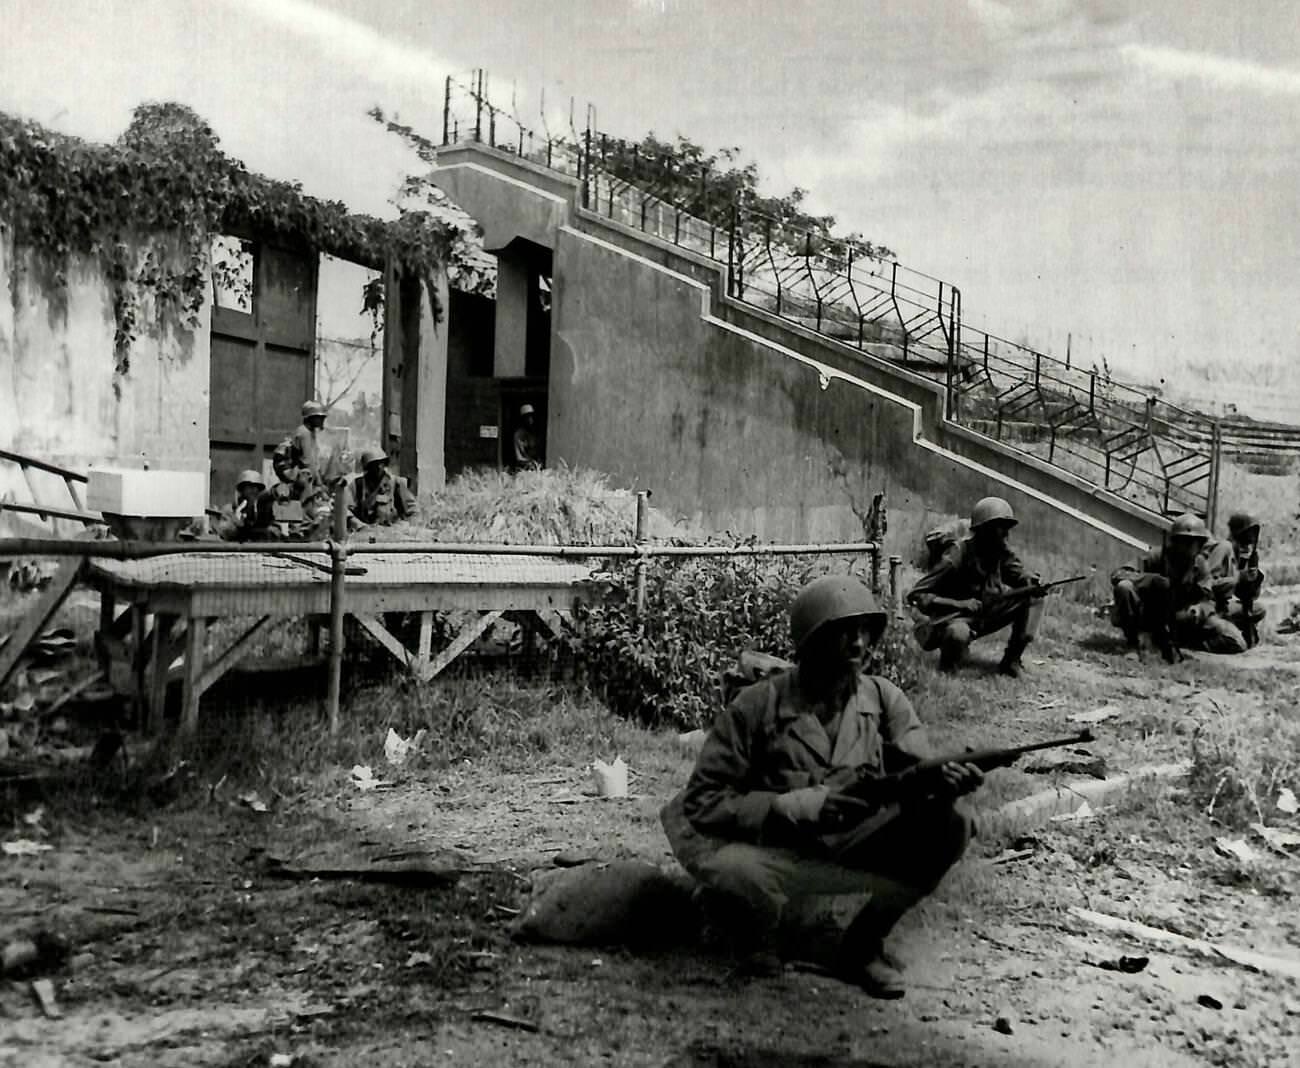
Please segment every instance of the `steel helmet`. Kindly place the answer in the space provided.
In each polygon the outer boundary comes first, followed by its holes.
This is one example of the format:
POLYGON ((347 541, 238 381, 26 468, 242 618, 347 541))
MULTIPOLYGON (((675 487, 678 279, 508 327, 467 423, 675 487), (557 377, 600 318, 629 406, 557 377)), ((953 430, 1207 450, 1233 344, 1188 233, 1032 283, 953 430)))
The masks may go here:
POLYGON ((1203 520, 1193 513, 1187 512, 1177 517, 1173 522, 1170 531, 1170 538, 1189 538, 1204 541, 1209 540, 1209 532, 1203 520))
POLYGON ((323 404, 313 400, 308 400, 302 404, 302 418, 304 422, 309 418, 316 417, 325 418, 327 414, 327 410, 323 404))
POLYGON ((879 608, 869 590, 857 579, 848 575, 828 575, 811 581, 800 590, 791 607, 791 638, 797 650, 802 649, 808 641, 824 624, 851 618, 868 617, 874 625, 877 634, 884 628, 887 614, 879 608))
POLYGON ((519 411, 520 417, 535 414, 535 410, 532 404, 525 403, 520 407, 519 411))
POLYGON ((1252 529, 1258 530, 1261 525, 1260 521, 1254 516, 1248 513, 1235 513, 1228 519, 1228 528, 1231 535, 1236 537, 1252 529))
POLYGON ((236 484, 237 487, 247 484, 253 484, 265 488, 266 483, 263 477, 258 471, 251 469, 245 469, 239 475, 236 484))
POLYGON ((1018 522, 1010 505, 1006 500, 998 497, 986 497, 976 502, 972 509, 970 521, 971 530, 992 522, 999 521, 1004 522, 1009 526, 1014 526, 1018 522))
POLYGON ((368 468, 372 463, 383 462, 389 460, 387 455, 382 449, 367 449, 362 452, 360 460, 362 469, 368 468))

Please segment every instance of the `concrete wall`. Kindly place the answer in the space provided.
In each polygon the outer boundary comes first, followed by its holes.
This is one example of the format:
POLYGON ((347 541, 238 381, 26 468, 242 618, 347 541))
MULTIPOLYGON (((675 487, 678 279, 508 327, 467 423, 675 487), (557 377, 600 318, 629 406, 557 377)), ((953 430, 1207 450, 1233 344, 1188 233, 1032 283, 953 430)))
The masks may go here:
MULTIPOLYGON (((0 447, 84 472, 92 464, 208 471, 209 306, 206 302, 195 327, 186 327, 169 314, 160 322, 146 291, 127 375, 114 374, 115 323, 110 291, 96 258, 73 257, 62 285, 30 250, 15 247, 11 228, 0 226, 0 447)), ((0 494, 11 491, 18 500, 30 499, 26 487, 12 465, 0 463, 0 494)), ((52 494, 49 503, 69 504, 52 494)))
MULTIPOLYGON (((724 296, 722 270, 712 262, 579 209, 576 184, 569 181, 565 223, 555 227, 548 460, 598 468, 620 483, 654 489, 656 505, 713 527, 774 541, 860 538, 863 532, 853 506, 865 510, 874 492, 887 492, 890 522, 886 549, 908 558, 924 530, 942 519, 965 515, 974 500, 989 493, 1007 497, 1023 520, 1016 537, 1032 562, 1056 574, 1095 564, 1101 572, 1159 537, 1160 519, 1064 472, 943 421, 941 391, 930 381, 724 296)), ((476 147, 441 153, 437 181, 505 245, 517 234, 546 245, 538 233, 539 203, 553 204, 558 176, 548 174, 544 187, 522 198, 518 188, 540 178, 507 155, 476 147)))

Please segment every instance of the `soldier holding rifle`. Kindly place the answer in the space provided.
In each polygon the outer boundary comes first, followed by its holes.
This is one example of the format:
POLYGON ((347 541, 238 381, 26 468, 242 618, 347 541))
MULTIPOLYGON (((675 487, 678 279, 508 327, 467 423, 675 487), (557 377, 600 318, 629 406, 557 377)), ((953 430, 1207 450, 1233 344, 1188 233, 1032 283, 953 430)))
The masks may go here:
MULTIPOLYGON (((1008 502, 995 496, 979 500, 971 511, 970 536, 954 542, 907 595, 907 601, 925 617, 914 629, 923 651, 940 650, 939 670, 955 672, 972 640, 1010 626, 1011 632, 998 671, 1015 678, 1023 671, 1022 655, 1035 636, 1042 613, 1042 598, 1054 584, 1040 585, 1038 576, 1027 572, 1018 555, 1008 546, 1009 532, 1018 523, 1008 502)), ((1085 576, 1062 581, 1080 581, 1085 576)))
POLYGON ((1258 626, 1265 616, 1265 609, 1255 606, 1263 586, 1264 576, 1260 569, 1258 547, 1261 525, 1257 518, 1249 514, 1237 513, 1228 519, 1229 536, 1227 541, 1211 538, 1202 552, 1209 571, 1217 614, 1239 628, 1248 648, 1259 643, 1258 626))
POLYGON ((901 916, 934 888, 963 853, 972 834, 971 818, 955 801, 983 783, 983 770, 1015 760, 1015 751, 932 758, 926 734, 907 697, 889 681, 863 673, 870 654, 887 620, 864 585, 850 576, 826 576, 805 586, 792 604, 790 629, 798 664, 743 689, 715 721, 686 786, 660 814, 675 856, 698 881, 697 894, 711 919, 728 934, 745 972, 772 975, 782 966, 772 943, 788 901, 811 895, 869 892, 870 898, 844 932, 835 964, 835 974, 879 998, 903 996, 902 966, 883 943, 901 916))

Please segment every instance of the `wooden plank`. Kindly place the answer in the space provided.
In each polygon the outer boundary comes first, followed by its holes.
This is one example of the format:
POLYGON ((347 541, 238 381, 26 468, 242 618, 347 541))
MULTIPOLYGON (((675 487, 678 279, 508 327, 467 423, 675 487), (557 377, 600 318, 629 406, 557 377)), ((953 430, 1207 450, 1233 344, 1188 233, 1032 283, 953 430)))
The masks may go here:
POLYGON ((207 619, 201 615, 189 618, 185 652, 184 681, 180 726, 181 734, 192 735, 197 727, 198 715, 201 692, 198 685, 203 673, 207 619))
POLYGON ((404 666, 409 668, 414 664, 415 657, 383 624, 377 617, 365 615, 354 614, 357 623, 379 644, 404 666))
POLYGON ((0 687, 6 683, 29 646, 40 634, 65 600, 84 569, 84 559, 76 557, 65 560, 38 601, 19 623, 17 628, 0 649, 0 687))
POLYGON ((441 672, 485 631, 502 616, 504 610, 493 610, 485 613, 467 625, 446 648, 440 652, 436 658, 426 664, 419 664, 416 668, 416 673, 422 680, 427 681, 441 672))
POLYGON ((136 722, 144 724, 147 720, 147 653, 146 646, 149 614, 143 604, 134 604, 129 611, 132 630, 132 638, 129 651, 132 683, 132 705, 136 722))
POLYGON ((171 648, 172 633, 175 617, 169 615, 157 614, 152 635, 152 654, 150 658, 148 699, 144 702, 142 726, 146 733, 155 733, 163 722, 170 661, 168 654, 171 648))
POLYGON ((272 620, 271 615, 264 615, 231 643, 202 673, 197 683, 198 691, 200 695, 208 689, 236 663, 251 640, 259 634, 272 620))
MULTIPOLYGON (((468 584, 385 586, 370 586, 350 582, 347 587, 349 613, 379 616, 392 612, 406 612, 468 610, 535 610, 572 611, 575 605, 592 599, 592 595, 572 586, 516 586, 500 584, 468 584)), ((161 592, 149 594, 150 605, 159 611, 164 603, 182 605, 191 597, 194 613, 212 617, 231 615, 329 615, 329 587, 321 583, 317 588, 305 586, 271 588, 249 586, 236 589, 195 589, 169 602, 157 599, 163 596, 161 592)))
POLYGON ((425 662, 429 659, 431 651, 432 631, 432 623, 433 615, 432 611, 424 611, 420 613, 417 652, 417 658, 425 662))

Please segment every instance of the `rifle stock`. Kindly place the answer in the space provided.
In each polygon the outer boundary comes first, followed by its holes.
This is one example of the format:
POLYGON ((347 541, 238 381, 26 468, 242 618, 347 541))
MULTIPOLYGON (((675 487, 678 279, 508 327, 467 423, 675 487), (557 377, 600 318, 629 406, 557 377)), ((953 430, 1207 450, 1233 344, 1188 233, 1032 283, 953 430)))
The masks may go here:
MULTIPOLYGON (((1085 580, 1088 575, 1078 575, 1044 584, 1038 583, 1006 590, 985 604, 983 610, 986 611, 999 605, 1034 596, 1044 596, 1053 588, 1085 580)), ((944 615, 922 621, 920 626, 931 632, 935 629, 960 618, 971 618, 967 610, 959 609, 944 615)))

